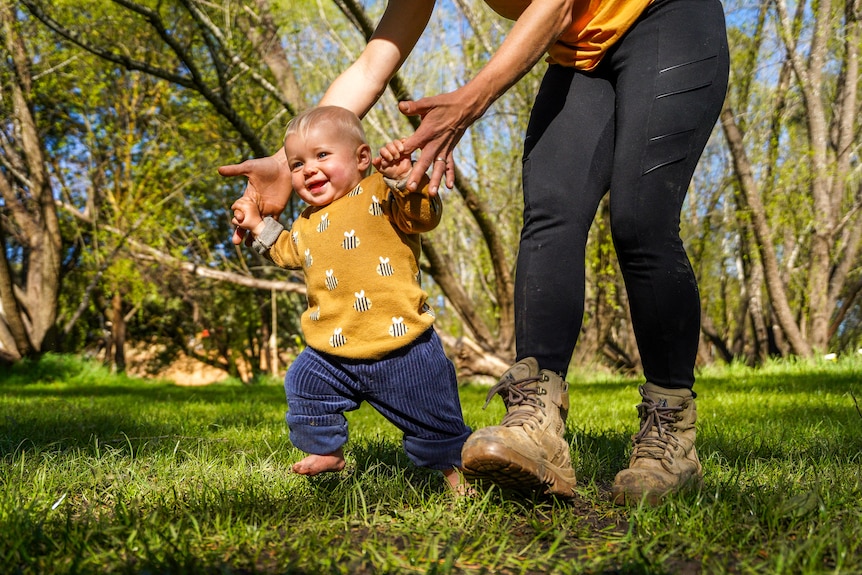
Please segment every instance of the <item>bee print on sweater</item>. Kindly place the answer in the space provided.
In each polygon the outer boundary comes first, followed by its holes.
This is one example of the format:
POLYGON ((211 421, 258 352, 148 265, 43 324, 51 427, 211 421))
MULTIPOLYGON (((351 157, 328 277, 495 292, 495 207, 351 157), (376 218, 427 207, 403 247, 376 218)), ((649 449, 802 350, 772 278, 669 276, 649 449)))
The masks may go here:
POLYGON ((403 317, 392 317, 392 323, 389 328, 388 332, 391 336, 396 337, 401 337, 407 334, 408 328, 403 322, 403 317))
POLYGON ((298 245, 298 241, 299 235, 298 231, 293 231, 291 234, 291 238, 294 245, 298 245))
POLYGON ((348 197, 352 197, 360 195, 363 193, 363 189, 362 189, 361 185, 357 185, 357 187, 347 194, 348 197))
POLYGON ((335 290, 338 284, 338 280, 334 273, 334 269, 329 269, 325 271, 326 276, 325 281, 326 288, 330 291, 335 290))
POLYGON ((361 312, 367 311, 371 308, 372 304, 370 299, 366 297, 364 289, 360 291, 354 293, 355 299, 353 307, 356 311, 361 312))
POLYGON ((330 346, 336 348, 346 345, 347 341, 346 337, 342 334, 342 328, 339 327, 334 330, 332 335, 329 340, 330 346))
POLYGON ((313 258, 310 252, 310 249, 306 249, 304 253, 305 259, 305 266, 306 268, 310 268, 312 266, 313 262, 313 258))
POLYGON ((320 220, 316 228, 317 232, 323 232, 327 230, 329 226, 330 222, 328 212, 322 214, 320 220))
POLYGON ((312 321, 319 321, 320 315, 320 306, 317 306, 316 310, 311 311, 309 315, 309 319, 312 321))
POLYGON ((342 243, 342 247, 346 250, 356 249, 360 244, 359 238, 355 236, 355 230, 351 230, 350 232, 344 232, 345 239, 342 243))
POLYGON ((380 263, 377 267, 377 273, 381 276, 386 277, 394 275, 394 269, 390 263, 390 259, 380 256, 379 259, 380 263))
POLYGON ((379 216, 383 214, 382 206, 380 202, 377 197, 373 195, 371 203, 368 210, 371 215, 375 216, 379 216))

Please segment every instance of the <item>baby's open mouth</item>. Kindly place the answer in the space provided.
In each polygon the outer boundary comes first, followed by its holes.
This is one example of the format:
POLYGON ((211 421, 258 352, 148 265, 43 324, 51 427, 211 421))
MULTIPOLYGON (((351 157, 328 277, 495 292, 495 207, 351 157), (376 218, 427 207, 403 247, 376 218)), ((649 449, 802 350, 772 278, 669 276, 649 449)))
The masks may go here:
POLYGON ((307 183, 306 187, 312 194, 316 194, 321 192, 328 181, 317 181, 319 182, 307 183))

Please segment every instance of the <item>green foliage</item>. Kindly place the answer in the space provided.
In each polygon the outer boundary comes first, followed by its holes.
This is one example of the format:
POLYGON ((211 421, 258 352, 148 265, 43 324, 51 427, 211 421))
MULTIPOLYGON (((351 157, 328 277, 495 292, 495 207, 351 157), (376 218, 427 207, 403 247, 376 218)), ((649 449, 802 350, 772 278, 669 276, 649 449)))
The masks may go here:
MULTIPOLYGON (((5 568, 18 573, 356 573, 610 573, 850 573, 862 570, 860 457, 862 420, 857 405, 862 359, 850 356, 835 362, 772 362, 757 371, 738 364, 702 372, 698 380, 699 452, 705 468, 704 490, 672 498, 656 508, 611 506, 608 486, 625 461, 629 436, 636 429, 635 380, 604 376, 573 381, 568 433, 579 483, 575 501, 529 500, 491 490, 471 499, 454 500, 437 474, 412 467, 403 454, 398 431, 366 406, 348 415, 351 427, 345 472, 312 478, 290 474, 290 465, 303 455, 290 444, 283 418, 285 406, 280 382, 268 378, 248 387, 235 380, 206 387, 182 388, 167 382, 112 375, 102 367, 74 357, 47 355, 39 362, 21 362, 5 374, 0 391, 0 554, 5 568)), ((481 411, 486 389, 468 385, 461 390, 465 416, 473 428, 496 423, 504 410, 498 401, 481 411)))
MULTIPOLYGON (((797 60, 791 72, 788 50, 774 48, 782 42, 772 23, 778 22, 777 5, 765 2, 753 6, 744 2, 731 2, 727 5, 732 58, 730 87, 727 104, 744 135, 746 160, 750 163, 752 183, 763 204, 769 237, 760 239, 774 255, 781 273, 769 293, 750 284, 750 269, 737 269, 737 278, 729 278, 729 283, 738 283, 748 297, 777 301, 784 296, 799 328, 816 348, 845 349, 846 342, 829 335, 853 331, 858 338, 859 328, 843 319, 837 308, 854 305, 855 281, 834 270, 858 268, 858 246, 841 245, 848 236, 838 229, 853 220, 853 204, 858 184, 848 164, 842 164, 840 139, 859 140, 859 125, 850 109, 835 103, 842 100, 842 87, 848 80, 847 69, 853 69, 845 43, 858 43, 858 28, 853 17, 841 3, 832 6, 832 14, 821 20, 814 3, 800 3, 793 8, 792 38, 797 60), (830 334, 814 321, 814 316, 831 317, 830 334), (828 247, 821 253, 816 250, 816 237, 826 235, 828 247), (817 37, 825 39, 822 49, 811 47, 817 37), (824 60, 815 65, 813 53, 824 60), (812 66, 811 75, 799 70, 812 66), (828 297, 824 297, 827 283, 831 284, 828 297), (829 136, 818 136, 818 128, 829 136)), ((737 235, 738 241, 727 241, 727 247, 740 252, 728 258, 742 261, 758 248, 744 226, 749 226, 750 210, 734 185, 727 200, 732 202, 740 220, 726 228, 726 237, 737 235)), ((746 316, 748 302, 744 296, 728 315, 736 321, 746 316)), ((763 321, 771 326, 777 323, 763 305, 763 321)), ((718 326, 730 321, 706 310, 718 326)), ((743 335, 743 329, 729 326, 727 331, 743 335)), ((753 255, 749 258, 752 266, 760 265, 753 255)), ((772 353, 787 353, 773 348, 772 353)), ((858 90, 851 82, 850 91, 858 90)))
MULTIPOLYGON (((56 196, 66 209, 61 211, 65 258, 59 327, 65 328, 64 349, 79 350, 98 345, 111 318, 110 299, 116 290, 123 294, 124 313, 137 309, 128 330, 137 343, 158 339, 174 343, 180 333, 197 333, 195 307, 202 303, 193 296, 214 289, 180 276, 171 266, 140 258, 140 245, 204 266, 224 266, 224 259, 236 253, 228 241, 228 205, 241 194, 240 181, 227 183, 215 173, 217 165, 242 159, 243 144, 230 131, 225 120, 201 94, 152 75, 134 71, 96 57, 67 42, 60 41, 21 10, 21 25, 26 27, 34 74, 33 105, 44 138, 46 159, 53 170, 56 196)), ((187 65, 177 61, 178 54, 148 28, 147 20, 110 2, 52 3, 49 15, 100 50, 111 52, 152 67, 182 74, 187 65)), ((179 46, 202 59, 203 81, 217 84, 217 66, 202 49, 205 36, 179 5, 143 2, 142 7, 155 10, 179 46)), ((274 115, 272 100, 236 87, 237 109, 261 117, 274 115)), ((223 319, 217 323, 240 337, 229 343, 246 349, 247 324, 226 325, 223 319)), ((230 318, 235 291, 211 299, 223 303, 212 315, 230 318)), ((263 124, 259 129, 261 137, 281 132, 281 126, 269 133, 263 124)), ((242 309, 234 315, 249 321, 242 309)), ((259 327, 260 314, 251 321, 259 327)))
MULTIPOLYGON (((128 327, 135 344, 157 339, 176 350, 202 329, 218 325, 224 330, 223 355, 252 355, 260 348, 268 295, 183 276, 173 265, 146 260, 131 251, 132 244, 145 245, 195 265, 265 278, 288 277, 246 250, 237 251, 229 242, 229 206, 243 191, 245 180, 219 178, 215 167, 278 149, 290 108, 316 103, 330 82, 355 58, 366 42, 333 1, 277 0, 269 5, 290 70, 302 91, 302 102, 285 102, 265 86, 279 84, 243 28, 262 7, 229 3, 123 2, 26 0, 38 6, 79 39, 134 66, 98 58, 46 29, 23 3, 15 13, 27 39, 35 81, 31 98, 51 168, 55 197, 63 203, 64 268, 59 327, 66 330, 63 350, 92 349, 103 333, 112 292, 123 292, 125 312, 135 311, 128 327), (149 18, 130 9, 134 6, 150 12, 149 18)), ((784 51, 775 49, 773 5, 765 5, 766 20, 758 20, 760 6, 730 0, 727 7, 732 56, 732 77, 728 99, 746 133, 747 152, 764 195, 767 214, 792 309, 804 320, 810 296, 807 274, 814 209, 809 192, 812 178, 804 102, 793 81, 778 111, 776 80, 784 51)), ((742 200, 726 150, 716 141, 710 144, 696 176, 681 225, 700 282, 704 313, 731 356, 755 360, 749 305, 752 296, 759 296, 766 325, 775 325, 765 288, 750 285, 751 270, 759 264, 748 208, 742 200)), ((496 103, 464 137, 455 155, 459 167, 501 237, 504 268, 513 271, 521 222, 520 143, 544 67, 540 64, 496 103)), ((438 3, 427 31, 400 73, 412 98, 460 87, 482 67, 511 26, 479 0, 438 3)), ((499 326, 501 308, 492 258, 473 218, 457 191, 445 192, 446 218, 432 236, 493 334, 499 326)), ((621 334, 613 343, 635 358, 622 286, 605 220, 600 213, 588 244, 588 312, 578 353, 589 362, 599 356, 608 333, 621 334)), ((395 97, 388 91, 364 120, 373 148, 412 129, 395 108, 395 97)), ((860 345, 860 304, 847 289, 836 304, 853 306, 832 340, 833 349, 851 350, 860 345)), ((843 36, 831 34, 823 90, 826 100, 835 101, 843 36)), ((301 297, 280 295, 279 328, 287 342, 296 336, 301 297)), ((856 186, 849 182, 837 204, 848 217, 845 228, 852 229, 856 186)), ((439 318, 443 329, 461 335, 460 319, 452 313, 439 318)), ((372 23, 380 17, 385 2, 360 2, 372 23)), ((850 246, 835 245, 834 262, 850 246)), ((704 358, 721 357, 705 344, 704 358)), ((0 110, 8 111, 9 98, 0 98, 0 110)), ((426 283, 435 299, 440 290, 426 283)), ((783 353, 773 341, 770 353, 783 353)), ((0 66, 0 81, 9 70, 0 66)), ((800 42, 811 36, 803 29, 800 42)))

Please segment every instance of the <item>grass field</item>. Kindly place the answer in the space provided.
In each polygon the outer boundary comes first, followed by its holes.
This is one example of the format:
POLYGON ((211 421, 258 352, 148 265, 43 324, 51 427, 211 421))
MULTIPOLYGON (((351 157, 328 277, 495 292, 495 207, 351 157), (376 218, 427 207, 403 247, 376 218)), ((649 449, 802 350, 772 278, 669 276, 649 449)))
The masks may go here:
MULTIPOLYGON (((862 573, 862 411, 862 357, 833 362, 773 364, 757 370, 736 366, 704 371, 698 377, 699 451, 706 475, 703 489, 652 508, 612 506, 609 494, 614 475, 626 462, 630 436, 636 429, 637 381, 623 378, 573 378, 568 432, 579 483, 576 500, 525 499, 491 489, 467 500, 451 497, 438 474, 410 466, 402 451, 398 431, 367 407, 350 414, 351 435, 345 472, 311 479, 289 473, 290 465, 303 456, 288 441, 282 386, 275 379, 247 387, 235 381, 203 387, 177 387, 170 382, 134 379, 110 374, 101 367, 72 357, 51 356, 0 374, 0 573, 251 574, 310 573, 862 573)), ((461 390, 466 419, 473 428, 497 423, 504 411, 499 399, 482 411, 486 387, 466 386, 461 390)))

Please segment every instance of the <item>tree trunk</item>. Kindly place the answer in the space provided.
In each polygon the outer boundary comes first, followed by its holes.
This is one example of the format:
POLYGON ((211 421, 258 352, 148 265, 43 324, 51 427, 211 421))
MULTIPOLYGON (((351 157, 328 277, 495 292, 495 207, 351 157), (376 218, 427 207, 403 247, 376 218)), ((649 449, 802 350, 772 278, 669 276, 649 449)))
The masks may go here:
POLYGON ((271 305, 271 332, 269 338, 269 366, 271 375, 275 376, 279 376, 278 341, 278 318, 277 293, 274 289, 270 291, 271 305))
POLYGON ((779 324, 795 354, 807 357, 812 354, 812 349, 801 333, 789 304, 784 286, 781 282, 777 257, 772 243, 771 232, 748 158, 743 145, 743 135, 735 121, 733 112, 728 106, 721 112, 721 125, 731 152, 735 173, 747 205, 751 211, 753 228, 764 269, 766 284, 779 324))
POLYGON ((4 361, 15 361, 30 354, 32 347, 14 291, 12 273, 6 255, 6 244, 3 230, 2 219, 0 219, 0 302, 2 302, 2 321, 0 321, 0 343, 4 361))
POLYGON ((753 262, 751 266, 750 277, 747 283, 748 297, 748 310, 754 336, 754 352, 757 363, 761 364, 766 361, 769 351, 768 331, 765 322, 765 313, 761 297, 763 282, 763 274, 762 267, 759 262, 753 262))
POLYGON ((272 18, 269 0, 255 0, 258 12, 251 21, 249 18, 238 18, 237 22, 241 30, 251 41, 258 55, 275 77, 278 89, 283 96, 289 112, 293 115, 309 106, 280 42, 278 29, 272 18))
POLYGON ((112 326, 113 360, 114 368, 117 373, 124 373, 126 368, 125 355, 126 325, 125 316, 123 312, 123 299, 119 290, 114 292, 112 299, 112 326))
MULTIPOLYGON (((858 84, 858 56, 860 36, 860 6, 858 0, 847 0, 843 13, 843 22, 833 14, 833 3, 829 0, 821 0, 812 5, 813 26, 809 46, 798 47, 799 39, 790 20, 784 0, 778 0, 775 4, 779 18, 779 32, 798 83, 803 102, 809 149, 806 159, 811 180, 810 189, 813 203, 807 289, 809 298, 807 322, 804 326, 811 348, 824 352, 829 340, 830 318, 834 310, 837 296, 846 280, 846 274, 856 257, 859 241, 858 232, 840 258, 836 257, 839 220, 842 216, 845 193, 855 152, 858 84), (840 71, 833 91, 825 84, 824 65, 828 60, 831 39, 835 37, 844 38, 844 51, 840 61, 840 71)), ((853 215, 850 221, 859 219, 853 215)))
POLYGON ((3 198, 6 212, 0 225, 3 254, 0 264, 0 295, 2 303, 0 336, 7 351, 4 355, 20 357, 41 353, 53 347, 59 293, 62 240, 49 176, 35 119, 28 103, 32 82, 26 48, 17 28, 11 4, 4 2, 0 4, 0 23, 7 52, 13 65, 8 86, 11 96, 13 122, 19 138, 16 142, 3 141, 0 145, 4 165, 13 168, 0 171, 0 194, 3 198), (24 260, 17 279, 5 256, 10 241, 20 245, 24 260))

